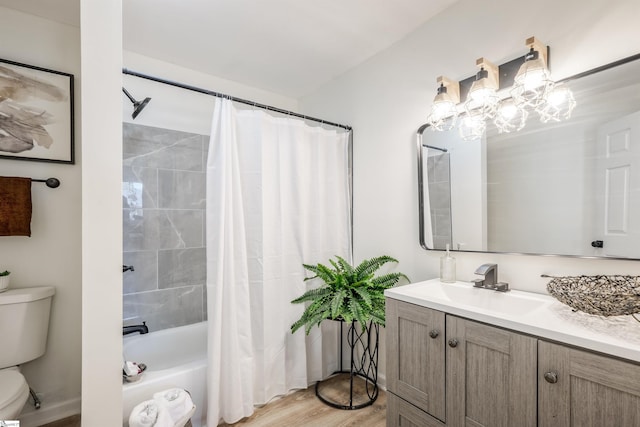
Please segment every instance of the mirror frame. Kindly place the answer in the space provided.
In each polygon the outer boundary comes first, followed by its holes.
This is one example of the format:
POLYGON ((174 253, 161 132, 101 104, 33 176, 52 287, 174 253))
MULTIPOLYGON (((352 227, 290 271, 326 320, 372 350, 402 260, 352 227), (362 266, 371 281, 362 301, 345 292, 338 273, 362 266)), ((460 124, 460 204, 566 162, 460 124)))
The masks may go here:
MULTIPOLYGON (((444 249, 436 249, 427 247, 424 234, 425 229, 424 208, 425 203, 424 198, 424 176, 425 172, 423 169, 423 134, 430 126, 427 122, 419 127, 416 133, 416 140, 418 171, 418 190, 419 238, 420 246, 427 251, 444 251, 444 249)), ((596 259, 627 260, 631 261, 636 260, 640 260, 640 258, 622 257, 593 256, 565 254, 549 254, 539 253, 517 252, 484 251, 478 250, 463 250, 451 248, 452 251, 458 252, 481 253, 507 254, 512 255, 523 255, 546 256, 575 258, 596 259)), ((640 59, 640 53, 573 75, 555 82, 562 83, 578 79, 629 63, 640 59)), ((431 147, 438 149, 442 150, 437 147, 431 147)))

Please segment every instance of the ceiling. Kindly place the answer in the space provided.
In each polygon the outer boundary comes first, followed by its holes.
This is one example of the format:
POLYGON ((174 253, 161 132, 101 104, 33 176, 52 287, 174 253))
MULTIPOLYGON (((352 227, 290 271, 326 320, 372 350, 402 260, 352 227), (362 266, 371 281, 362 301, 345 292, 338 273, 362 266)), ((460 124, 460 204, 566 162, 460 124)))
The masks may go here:
MULTIPOLYGON (((251 86, 295 98, 311 92, 398 41, 458 0, 239 0, 123 0, 123 43, 124 49, 251 86)), ((79 26, 79 0, 0 0, 1 5, 67 24, 79 26)))

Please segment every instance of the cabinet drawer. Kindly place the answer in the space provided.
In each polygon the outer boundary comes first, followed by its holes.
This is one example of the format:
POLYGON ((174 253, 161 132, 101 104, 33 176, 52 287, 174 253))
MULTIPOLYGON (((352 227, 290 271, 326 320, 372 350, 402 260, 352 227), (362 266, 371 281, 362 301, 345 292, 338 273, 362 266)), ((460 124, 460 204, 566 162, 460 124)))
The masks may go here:
POLYGON ((387 427, 443 427, 446 425, 425 412, 407 402, 388 391, 387 396, 387 427))

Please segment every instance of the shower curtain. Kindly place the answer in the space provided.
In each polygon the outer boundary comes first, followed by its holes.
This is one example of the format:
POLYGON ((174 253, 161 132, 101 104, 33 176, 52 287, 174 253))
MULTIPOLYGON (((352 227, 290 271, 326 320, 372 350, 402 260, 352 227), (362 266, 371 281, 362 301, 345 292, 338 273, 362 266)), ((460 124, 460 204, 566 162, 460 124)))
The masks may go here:
POLYGON ((289 117, 275 118, 262 111, 236 109, 229 99, 217 99, 214 111, 207 167, 207 296, 209 327, 208 426, 216 426, 220 419, 232 423, 252 414, 254 406, 323 378, 337 369, 338 328, 326 321, 306 338, 302 329, 291 335, 290 325, 301 316, 304 306, 289 303, 308 288, 301 263, 316 264, 339 254, 349 260, 351 251, 350 206, 348 158, 348 133, 308 126, 302 120, 289 117))

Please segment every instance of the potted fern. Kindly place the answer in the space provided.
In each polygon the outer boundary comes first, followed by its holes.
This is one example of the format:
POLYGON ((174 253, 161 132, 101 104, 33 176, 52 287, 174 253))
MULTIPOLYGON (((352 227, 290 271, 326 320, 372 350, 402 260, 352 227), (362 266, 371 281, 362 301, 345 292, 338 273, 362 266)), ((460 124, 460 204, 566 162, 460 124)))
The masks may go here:
POLYGON ((396 259, 385 255, 365 260, 355 267, 339 256, 329 260, 331 267, 322 264, 312 265, 303 264, 304 268, 315 275, 305 278, 306 281, 318 278, 324 282, 320 287, 312 289, 292 301, 292 303, 310 303, 306 308, 300 319, 291 325, 292 334, 304 325, 307 336, 313 326, 318 325, 325 319, 342 320, 348 323, 358 321, 364 331, 370 322, 385 326, 385 309, 384 290, 393 286, 402 278, 409 279, 405 274, 397 272, 382 275, 375 277, 375 272, 386 263, 391 262, 398 263, 396 259))

